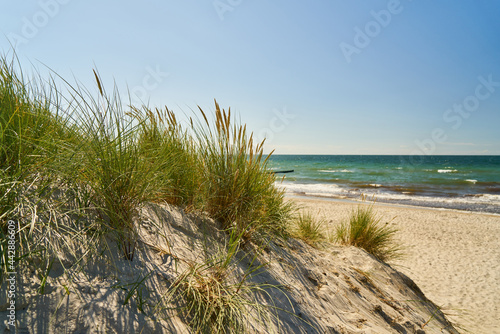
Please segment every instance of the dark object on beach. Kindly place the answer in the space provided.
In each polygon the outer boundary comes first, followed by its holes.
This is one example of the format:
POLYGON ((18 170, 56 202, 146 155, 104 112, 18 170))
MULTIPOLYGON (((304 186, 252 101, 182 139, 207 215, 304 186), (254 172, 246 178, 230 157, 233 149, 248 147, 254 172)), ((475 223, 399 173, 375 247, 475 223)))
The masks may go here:
POLYGON ((281 173, 291 173, 295 171, 293 170, 285 170, 281 171, 273 171, 272 173, 276 174, 281 173))

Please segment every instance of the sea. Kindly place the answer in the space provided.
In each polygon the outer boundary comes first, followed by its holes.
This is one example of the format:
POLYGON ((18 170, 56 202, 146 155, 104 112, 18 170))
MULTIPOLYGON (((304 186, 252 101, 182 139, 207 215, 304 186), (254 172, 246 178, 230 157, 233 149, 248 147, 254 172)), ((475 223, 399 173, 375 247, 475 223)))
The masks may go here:
POLYGON ((289 195, 308 196, 341 199, 360 199, 363 195, 379 202, 399 204, 500 214, 500 156, 453 156, 419 155, 408 156, 386 155, 272 155, 269 160, 269 168, 277 173, 277 186, 284 187, 289 195), (279 172, 294 170, 288 173, 279 173, 279 172))

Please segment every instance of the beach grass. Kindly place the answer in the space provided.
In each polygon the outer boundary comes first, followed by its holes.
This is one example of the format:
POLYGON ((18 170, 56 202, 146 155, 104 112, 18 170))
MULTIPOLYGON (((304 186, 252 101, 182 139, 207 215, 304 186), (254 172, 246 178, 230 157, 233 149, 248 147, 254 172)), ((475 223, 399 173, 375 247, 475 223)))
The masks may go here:
POLYGON ((169 180, 162 177, 161 173, 165 166, 162 160, 155 163, 143 158, 148 148, 138 146, 139 124, 133 116, 128 113, 127 107, 122 105, 119 92, 115 89, 111 94, 107 94, 96 71, 94 72, 99 91, 96 97, 82 86, 70 86, 72 94, 70 103, 75 107, 69 116, 77 129, 77 138, 66 145, 65 156, 66 160, 60 165, 60 172, 70 178, 75 186, 89 193, 90 206, 98 211, 102 227, 105 231, 114 234, 122 249, 124 257, 132 261, 134 255, 136 234, 135 228, 139 209, 146 202, 155 200, 167 190, 169 180))
POLYGON ((324 228, 325 222, 317 218, 309 212, 300 212, 295 218, 291 230, 291 235, 296 238, 300 239, 312 246, 316 245, 320 242, 327 240, 327 235, 324 228))
MULTIPOLYGON (((257 253, 252 256, 250 252, 239 252, 245 230, 238 233, 235 229, 231 229, 227 245, 217 253, 200 262, 189 263, 187 269, 176 278, 163 300, 163 305, 177 305, 188 320, 190 326, 195 333, 246 333, 251 331, 256 325, 266 329, 268 333, 278 332, 280 322, 273 307, 269 305, 262 304, 256 296, 266 295, 266 289, 279 287, 264 283, 252 283, 249 279, 265 266, 265 263, 257 264, 257 253), (244 272, 239 270, 238 265, 244 261, 251 263, 244 272)), ((160 313, 163 308, 159 308, 160 313)))
POLYGON ((198 151, 200 157, 203 198, 203 209, 222 223, 224 229, 234 228, 238 231, 245 231, 243 239, 273 235, 285 236, 287 230, 286 225, 291 215, 291 205, 284 201, 284 190, 280 190, 274 185, 275 177, 267 167, 267 162, 270 155, 264 157, 263 150, 264 142, 254 143, 252 134, 248 134, 246 125, 240 125, 233 122, 230 109, 226 111, 215 101, 215 119, 212 124, 208 119, 206 113, 200 108, 204 121, 194 124, 194 131, 199 144, 198 151))
POLYGON ((48 254, 61 245, 56 238, 47 239, 47 234, 55 235, 52 228, 53 220, 63 216, 60 208, 60 201, 49 200, 55 184, 61 184, 60 176, 53 169, 56 164, 61 142, 70 137, 71 128, 57 112, 53 112, 53 105, 58 102, 57 91, 53 88, 44 86, 40 77, 34 76, 28 81, 17 66, 17 60, 14 54, 11 58, 3 55, 0 59, 0 216, 1 281, 3 282, 7 267, 7 221, 16 221, 17 237, 21 241, 18 249, 27 262, 36 263, 35 258, 46 267, 50 262, 48 254), (40 224, 37 217, 45 222, 40 224))
POLYGON ((267 157, 263 152, 263 143, 254 143, 252 135, 215 101, 214 123, 210 122, 212 115, 199 109, 199 114, 183 126, 169 109, 152 109, 147 106, 132 106, 123 104, 117 88, 108 93, 97 71, 93 72, 97 90, 90 90, 78 84, 72 84, 55 74, 65 87, 62 91, 55 83, 56 79, 38 80, 25 78, 15 59, 9 60, 4 56, 0 61, 0 134, 1 138, 0 163, 0 210, 1 284, 5 279, 5 273, 9 272, 7 251, 8 247, 7 223, 10 219, 17 223, 17 267, 23 268, 21 275, 36 275, 41 283, 37 291, 44 294, 47 280, 54 267, 62 268, 71 285, 71 273, 82 270, 90 262, 108 255, 113 262, 118 256, 133 262, 141 210, 149 202, 169 203, 191 211, 203 212, 218 221, 231 240, 226 250, 209 261, 192 265, 179 284, 186 302, 195 303, 187 313, 193 328, 228 328, 238 333, 249 324, 243 320, 250 314, 264 320, 268 313, 257 302, 247 299, 256 291, 264 293, 265 285, 246 284, 254 268, 235 281, 228 280, 234 268, 234 257, 242 242, 268 242, 269 238, 286 236, 293 205, 284 200, 284 191, 274 187, 275 177, 267 168, 267 157), (207 297, 207 287, 211 296, 218 292, 218 298, 207 297), (120 254, 109 254, 117 248, 120 254), (118 248, 109 245, 110 239, 118 248))
POLYGON ((141 158, 147 160, 149 164, 157 165, 160 179, 165 183, 165 188, 157 196, 157 200, 163 200, 171 204, 195 210, 202 208, 200 189, 202 182, 199 169, 200 163, 196 148, 195 142, 189 132, 178 122, 175 114, 166 107, 162 110, 158 109, 153 110, 145 106, 138 108, 133 106, 131 113, 139 123, 139 130, 137 141, 141 154, 141 158))
MULTIPOLYGON (((363 203, 359 205, 351 213, 348 221, 341 223, 336 230, 336 238, 339 243, 346 245, 350 245, 361 248, 383 261, 386 261, 400 257, 402 249, 395 239, 395 234, 397 233, 397 229, 390 227, 387 222, 383 222, 381 217, 377 217, 374 207, 374 201, 370 204, 363 203)), ((365 197, 362 202, 366 202, 365 197)))

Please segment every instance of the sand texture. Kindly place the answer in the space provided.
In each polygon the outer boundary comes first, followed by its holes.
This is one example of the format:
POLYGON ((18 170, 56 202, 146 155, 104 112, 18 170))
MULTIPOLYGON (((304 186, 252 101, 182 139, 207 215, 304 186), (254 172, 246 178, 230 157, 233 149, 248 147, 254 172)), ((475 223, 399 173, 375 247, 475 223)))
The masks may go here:
MULTIPOLYGON (((186 318, 175 309, 183 304, 160 303, 169 289, 177 285, 183 273, 217 254, 228 242, 227 234, 218 231, 216 223, 209 219, 189 214, 167 205, 148 205, 143 211, 139 223, 139 238, 133 262, 122 259, 110 240, 108 249, 103 248, 102 254, 89 259, 83 271, 71 272, 73 258, 68 256, 59 263, 54 263, 42 294, 38 293, 42 282, 35 273, 37 264, 24 270, 25 279, 18 282, 20 298, 17 302, 17 329, 10 327, 10 333, 191 333, 186 318)), ((249 242, 234 257, 227 276, 220 276, 225 283, 239 282, 246 276, 245 286, 261 286, 264 292, 245 295, 238 289, 233 291, 252 301, 269 306, 270 320, 259 322, 249 317, 247 325, 250 333, 330 333, 334 334, 413 333, 458 333, 439 310, 420 290, 411 279, 360 249, 327 244, 323 249, 316 249, 297 239, 269 243, 253 262, 243 256, 256 248, 249 242), (249 268, 263 263, 261 269, 246 277, 249 268)), ((436 223, 452 221, 461 214, 390 208, 406 225, 401 234, 408 233, 407 242, 418 255, 412 256, 401 269, 415 277, 427 293, 441 303, 465 302, 485 311, 478 298, 491 307, 497 306, 488 284, 495 283, 493 271, 486 277, 482 267, 491 269, 494 264, 485 254, 471 253, 487 262, 476 263, 470 256, 463 261, 463 268, 456 268, 457 263, 449 259, 461 258, 460 252, 471 249, 479 253, 490 239, 483 239, 481 245, 461 246, 466 240, 471 242, 476 237, 468 232, 451 250, 449 240, 439 247, 433 245, 448 236, 447 225, 436 223), (434 230, 425 229, 421 222, 426 214, 434 230), (473 281, 479 274, 482 280, 480 285, 473 281), (486 289, 492 295, 482 297, 486 289), (474 270, 466 275, 468 266, 474 270), (447 249, 446 254, 441 251, 441 246, 447 249), (445 214, 449 219, 438 218, 445 214)), ((328 202, 302 201, 300 203, 330 217, 333 223, 338 221, 350 206, 328 202)), ((480 313, 483 329, 489 325, 485 322, 496 320, 491 309, 489 313, 480 313)), ((485 226, 492 226, 499 220, 478 216, 462 215, 485 220, 485 226)), ((6 304, 4 298, 0 302, 0 318, 6 319, 6 304)), ((9 333, 7 322, 0 322, 0 333, 9 333)), ((201 275, 210 275, 211 271, 199 266, 201 275)))
MULTIPOLYGON (((496 215, 472 213, 460 211, 432 209, 387 205, 380 203, 374 206, 380 217, 399 230, 397 236, 405 248, 406 257, 393 263, 393 267, 410 277, 422 290, 428 298, 441 307, 444 312, 451 321, 462 326, 471 333, 480 334, 500 333, 500 216, 496 215)), ((297 203, 305 209, 323 218, 331 229, 347 217, 356 204, 340 201, 301 199, 293 198, 297 203)))

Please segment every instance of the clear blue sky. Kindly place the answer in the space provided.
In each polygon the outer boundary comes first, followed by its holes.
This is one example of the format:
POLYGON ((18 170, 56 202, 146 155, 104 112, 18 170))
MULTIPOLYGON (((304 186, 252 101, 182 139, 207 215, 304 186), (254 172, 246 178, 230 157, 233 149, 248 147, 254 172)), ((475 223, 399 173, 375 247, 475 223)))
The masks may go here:
POLYGON ((86 86, 94 86, 92 70, 96 66, 108 87, 115 80, 123 95, 131 89, 133 101, 144 100, 152 106, 167 106, 179 114, 188 113, 198 105, 212 111, 214 97, 224 107, 231 107, 258 137, 268 136, 267 149, 276 148, 276 153, 375 154, 500 154, 500 1, 490 0, 434 1, 430 0, 350 1, 345 0, 301 1, 214 0, 150 1, 41 0, 37 1, 0 1, 0 52, 10 53, 12 42, 24 68, 32 66, 42 69, 46 65, 66 78, 76 77, 86 86))

